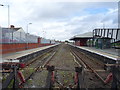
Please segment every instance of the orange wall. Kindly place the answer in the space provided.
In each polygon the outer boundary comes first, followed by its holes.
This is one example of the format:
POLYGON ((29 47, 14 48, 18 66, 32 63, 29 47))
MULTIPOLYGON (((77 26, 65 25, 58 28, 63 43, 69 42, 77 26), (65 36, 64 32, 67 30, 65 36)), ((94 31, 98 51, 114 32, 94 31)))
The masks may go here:
POLYGON ((0 44, 0 50, 2 50, 2 52, 0 52, 2 54, 10 53, 24 50, 35 48, 44 46, 53 45, 51 44, 46 44, 32 43, 27 43, 29 44, 23 43, 14 43, 10 44, 0 44))

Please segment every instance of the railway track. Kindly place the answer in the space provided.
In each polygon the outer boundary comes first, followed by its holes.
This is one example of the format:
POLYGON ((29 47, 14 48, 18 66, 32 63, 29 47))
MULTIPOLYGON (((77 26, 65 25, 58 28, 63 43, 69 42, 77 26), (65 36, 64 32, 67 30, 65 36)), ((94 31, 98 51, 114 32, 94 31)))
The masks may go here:
POLYGON ((28 62, 26 64, 27 68, 28 66, 32 67, 31 66, 37 66, 35 64, 41 60, 38 59, 43 59, 41 58, 47 55, 47 56, 54 50, 51 50, 47 51, 47 52, 42 54, 37 57, 36 57, 28 62), (31 64, 32 64, 33 65, 31 65, 31 64))
MULTIPOLYGON (((77 88, 91 88, 87 86, 86 87, 86 82, 87 82, 90 80, 84 80, 86 75, 88 75, 84 73, 90 71, 90 75, 86 76, 90 78, 90 79, 94 76, 98 76, 97 77, 96 79, 101 80, 103 84, 105 83, 103 77, 98 74, 100 70, 101 72, 105 71, 102 69, 104 69, 102 64, 98 62, 93 59, 90 58, 83 53, 79 52, 72 48, 71 49, 69 45, 62 44, 57 48, 59 49, 51 50, 35 58, 27 63, 25 68, 20 70, 24 73, 25 79, 26 82, 21 84, 20 86, 21 86, 24 88, 44 88, 48 87, 55 88, 70 88, 68 89, 77 88), (29 69, 32 72, 28 73, 29 69), (53 67, 52 68, 52 69, 49 68, 53 67), (94 75, 93 74, 94 72, 94 75)), ((93 82, 99 83, 94 80, 90 81, 90 83, 91 83, 91 86, 93 82)), ((105 85, 101 86, 104 87, 104 86, 105 85)), ((96 85, 97 87, 97 84, 96 85)))
POLYGON ((24 84, 33 76, 34 76, 34 74, 38 71, 42 71, 43 66, 46 65, 49 60, 53 57, 56 52, 55 53, 55 49, 51 49, 53 50, 50 50, 44 53, 44 52, 40 55, 31 60, 28 61, 30 62, 26 62, 26 66, 24 68, 20 68, 19 65, 15 64, 17 65, 12 64, 8 66, 12 67, 8 70, 4 70, 4 73, 2 72, 5 76, 4 78, 9 79, 9 78, 14 79, 15 82, 13 83, 9 82, 8 80, 5 80, 4 85, 3 83, 4 87, 8 87, 8 83, 9 85, 11 83, 12 86, 12 83, 14 87, 15 86, 19 87, 17 86, 22 87, 23 87, 24 84), (16 76, 17 74, 18 76, 19 77, 16 76), (18 83, 15 83, 16 81, 18 83), (19 81, 19 86, 18 84, 19 81), (23 76, 22 74, 23 72, 23 76), (4 74, 5 73, 7 74, 4 74))
MULTIPOLYGON (((90 72, 94 73, 95 77, 97 77, 97 79, 101 81, 101 84, 107 88, 109 88, 111 85, 110 81, 108 84, 107 79, 110 74, 110 71, 108 71, 104 70, 104 66, 105 64, 101 62, 100 61, 95 59, 91 57, 88 57, 90 56, 85 54, 85 53, 78 51, 74 49, 72 51, 73 55, 75 55, 78 59, 78 63, 79 61, 84 68, 85 68, 84 71, 87 72, 89 71, 90 72)), ((92 79, 91 77, 90 79, 92 79)))
POLYGON ((54 88, 64 88, 62 89, 67 88, 77 88, 77 85, 75 83, 74 78, 76 74, 75 68, 77 67, 81 67, 80 63, 77 61, 76 62, 76 58, 72 55, 70 51, 70 47, 66 45, 62 45, 59 49, 57 53, 56 52, 56 57, 55 55, 53 59, 52 57, 52 59, 49 63, 50 66, 55 66, 55 70, 54 68, 55 74, 55 79, 54 88))
MULTIPOLYGON (((68 74, 72 74, 68 76, 72 79, 73 84, 72 87, 74 85, 74 81, 73 77, 75 72, 75 66, 78 67, 80 66, 75 62, 74 61, 75 65, 72 69, 67 68, 69 69, 65 68, 61 67, 62 68, 55 66, 55 67, 54 71, 55 75, 54 79, 55 77, 55 82, 54 86, 55 84, 54 88, 58 87, 61 88, 59 87, 65 88, 70 86, 65 85, 64 81, 65 82, 68 80, 65 81, 64 79, 63 81, 59 78, 61 77, 62 78, 66 78, 67 79, 65 76, 66 72, 68 74)), ((37 71, 41 73, 41 76, 43 71, 44 72, 45 72, 47 67, 47 65, 54 66, 54 65, 50 63, 55 61, 53 60, 57 58, 55 57, 59 58, 60 57, 56 56, 62 52, 58 52, 64 49, 62 48, 64 47, 59 47, 59 49, 55 52, 52 54, 54 55, 50 55, 48 59, 44 60, 46 59, 42 60, 44 61, 44 63, 40 63, 42 64, 37 66, 41 66, 42 71, 40 72, 40 68, 39 71, 37 71)), ((47 85, 45 86, 50 86, 48 85, 50 83, 48 81, 50 80, 47 80, 49 78, 47 77, 51 74, 49 74, 49 71, 48 74, 46 78, 47 84, 47 85)), ((69 58, 70 60, 72 56, 73 59, 73 57, 70 53, 69 51, 67 59, 69 58), (68 57, 71 56, 70 58, 68 57)), ((30 78, 29 76, 27 80, 26 78, 27 81, 33 76, 30 76, 30 78)), ((35 81, 36 77, 36 76, 33 77, 35 81)), ((63 61, 65 60, 61 60, 63 61)), ((64 63, 66 62, 62 62, 64 63)), ((73 63, 72 61, 71 63, 73 63)), ((37 86, 36 84, 35 86, 37 86)), ((40 77, 40 74, 39 75, 40 77)))
MULTIPOLYGON (((28 64, 27 67, 28 69, 26 70, 30 69, 33 69, 33 72, 26 76, 25 80, 26 82, 33 77, 34 74, 39 71, 40 72, 44 69, 42 68, 46 68, 45 67, 48 63, 50 59, 51 61, 51 58, 55 55, 56 51, 52 51, 51 53, 50 51, 48 55, 44 57, 40 60, 39 56, 37 60, 36 58, 34 62, 32 60, 32 63, 28 64), (37 61, 37 62, 36 63, 36 61, 37 61), (33 65, 32 66, 32 64, 33 64, 33 65)), ((40 55, 40 57, 41 57, 41 56, 40 55)), ((24 84, 25 84, 25 83, 24 82, 24 84)))
POLYGON ((85 59, 83 60, 93 68, 96 69, 101 69, 99 70, 104 69, 104 66, 105 64, 99 60, 88 55, 82 52, 77 50, 76 48, 74 51, 81 59, 85 59))
MULTIPOLYGON (((76 67, 83 67, 83 70, 84 72, 81 72, 80 77, 82 77, 84 80, 84 76, 85 74, 83 73, 86 72, 90 71, 90 73, 94 73, 94 74, 98 79, 102 81, 103 85, 105 83, 103 78, 101 78, 103 77, 99 75, 98 72, 102 72, 105 71, 102 66, 103 66, 102 64, 96 61, 95 61, 84 54, 82 52, 82 54, 75 50, 76 49, 68 50, 71 48, 67 48, 70 46, 65 46, 67 45, 59 47, 58 51, 57 52, 50 60, 46 60, 45 64, 46 63, 45 65, 44 63, 42 67, 46 67, 46 65, 55 66, 54 72, 55 76, 54 77, 55 79, 54 88, 76 88, 77 86, 74 81, 75 73, 76 73, 75 68, 76 67), (68 78, 70 79, 71 77, 71 80, 67 80, 68 78), (95 66, 93 65, 95 62, 95 66), (66 49, 67 51, 67 52, 65 51, 66 49), (64 55, 65 52, 65 57, 64 55), (90 63, 88 62, 91 61, 90 63), (63 50, 61 50, 62 48, 63 50), (63 48, 64 46, 64 49, 63 48), (62 53, 64 54, 61 54, 62 53)), ((82 84, 83 82, 82 87, 87 88, 87 85, 86 87, 83 79, 82 84)), ((46 70, 46 68, 43 69, 46 70)))
POLYGON ((82 58, 74 51, 72 51, 73 55, 74 55, 79 58, 78 62, 79 61, 83 62, 80 64, 84 64, 81 66, 83 66, 87 69, 88 68, 89 69, 100 79, 103 83, 105 83, 103 78, 96 72, 95 68, 92 67, 94 66, 92 66, 88 63, 85 61, 83 60, 86 60, 82 58), (87 68, 86 68, 86 67, 87 67, 87 68))
POLYGON ((35 72, 34 72, 29 76, 28 77, 26 80, 26 81, 30 78, 31 78, 32 75, 40 69, 41 71, 43 67, 44 68, 48 63, 50 59, 54 56, 56 52, 55 52, 49 56, 50 57, 46 59, 45 57, 43 60, 44 62, 41 63, 41 62, 37 64, 38 65, 34 68, 35 70, 35 72))

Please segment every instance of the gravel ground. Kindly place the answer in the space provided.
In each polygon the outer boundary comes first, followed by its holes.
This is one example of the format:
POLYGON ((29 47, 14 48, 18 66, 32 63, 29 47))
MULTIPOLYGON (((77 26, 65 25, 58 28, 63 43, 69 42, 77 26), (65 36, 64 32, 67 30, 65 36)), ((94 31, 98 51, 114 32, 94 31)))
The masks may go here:
MULTIPOLYGON (((99 60, 90 56, 88 57, 84 56, 87 54, 84 55, 84 53, 82 53, 79 51, 80 52, 79 55, 84 61, 85 62, 89 65, 95 70, 102 70, 100 71, 96 71, 104 80, 108 77, 106 76, 111 72, 107 71, 104 71, 104 66, 103 62, 102 62, 99 60)), ((111 82, 110 83, 106 85, 102 83, 102 81, 97 78, 94 74, 95 73, 89 72, 85 72, 85 77, 86 87, 89 88, 110 88, 111 82)))
POLYGON ((110 88, 110 84, 112 83, 106 85, 101 82, 94 74, 95 73, 88 72, 86 72, 84 73, 85 77, 84 79, 86 87, 89 88, 102 88, 100 89, 105 88, 110 88))
POLYGON ((100 70, 104 70, 103 69, 104 64, 97 59, 87 55, 84 53, 80 53, 82 52, 78 51, 79 55, 84 61, 85 62, 89 65, 94 69, 100 70))
MULTIPOLYGON (((57 82, 55 82, 55 87, 60 87, 60 84, 66 87, 68 87, 70 85, 74 85, 74 79, 75 71, 75 67, 79 66, 74 62, 74 59, 70 52, 70 46, 69 46, 66 44, 62 44, 58 47, 57 52, 54 57, 53 57, 49 63, 49 65, 54 65, 56 70, 55 71, 55 79, 57 82), (58 85, 57 81, 58 82, 60 83, 58 85), (58 70, 61 69, 63 70, 58 70)), ((44 70, 41 72, 38 71, 25 85, 26 88, 41 88, 45 86, 46 82, 47 74, 48 74, 47 70, 44 70)), ((96 77, 92 72, 84 72, 84 86, 88 88, 110 88, 110 86, 108 85, 101 84, 103 83, 97 78, 96 77)), ((107 77, 105 76, 109 73, 105 74, 105 72, 101 72, 103 73, 102 76, 103 76, 107 77)), ((90 63, 89 60, 86 57, 85 59, 86 61, 87 59, 90 64, 92 63, 93 64, 90 60, 90 63)), ((103 67, 98 68, 100 69, 103 67)), ((96 67, 98 67, 97 65, 96 67)))
POLYGON ((57 68, 60 68, 65 69, 74 70, 75 67, 78 66, 74 61, 74 59, 70 52, 70 47, 68 45, 64 44, 63 44, 60 46, 59 47, 58 51, 54 57, 49 63, 50 65, 54 65, 56 69, 57 68))
POLYGON ((52 60, 51 60, 49 64, 52 65, 56 66, 54 67, 58 69, 64 69, 61 71, 58 70, 56 75, 57 79, 57 81, 61 83, 63 86, 68 87, 69 85, 73 85, 74 83, 74 79, 73 79, 75 72, 75 67, 79 66, 74 62, 74 59, 70 52, 70 47, 68 45, 64 44, 62 44, 59 48, 58 52, 56 54, 52 60), (65 71, 67 70, 72 70, 70 71, 65 71))
POLYGON ((34 62, 30 65, 26 67, 22 70, 21 70, 25 78, 27 78, 33 71, 34 73, 34 69, 40 62, 42 65, 43 61, 41 61, 45 58, 46 58, 51 54, 49 53, 46 54, 40 57, 34 62))
POLYGON ((30 78, 26 84, 25 84, 24 88, 44 88, 46 83, 46 79, 48 72, 46 70, 40 71, 42 72, 39 71, 36 73, 35 74, 32 78, 31 76, 31 80, 30 78))
MULTIPOLYGON (((56 69, 62 69, 62 71, 60 70, 56 70, 55 72, 56 76, 56 80, 62 84, 63 85, 67 87, 71 84, 74 84, 73 78, 74 78, 75 71, 74 70, 76 66, 78 66, 74 61, 74 59, 70 52, 70 47, 69 49, 68 45, 62 44, 62 46, 61 44, 57 50, 57 53, 56 54, 49 63, 49 65, 54 65, 56 69), (67 70, 69 71, 66 71, 67 70)), ((47 77, 47 71, 45 70, 41 72, 38 72, 34 75, 32 79, 28 81, 25 85, 25 89, 26 87, 29 88, 33 87, 37 88, 44 87, 46 83, 46 81, 45 81, 47 77)), ((33 71, 31 70, 25 70, 29 73, 33 71)), ((55 82, 55 87, 56 87, 60 86, 56 83, 55 82)))

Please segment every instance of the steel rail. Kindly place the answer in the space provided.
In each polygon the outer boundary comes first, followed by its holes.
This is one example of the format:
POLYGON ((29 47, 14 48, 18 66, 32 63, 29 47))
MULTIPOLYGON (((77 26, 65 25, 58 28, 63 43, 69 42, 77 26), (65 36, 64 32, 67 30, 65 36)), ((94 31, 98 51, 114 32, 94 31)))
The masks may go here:
POLYGON ((93 72, 105 85, 105 81, 104 80, 95 70, 82 59, 75 51, 72 51, 72 53, 74 53, 78 58, 79 56, 79 60, 80 60, 93 72))
POLYGON ((115 66, 120 66, 119 62, 118 64, 104 64, 107 66, 112 66, 110 67, 115 66))
MULTIPOLYGON (((27 67, 31 65, 37 61, 38 60, 40 60, 37 58, 40 58, 49 53, 54 50, 50 50, 44 53, 39 56, 35 57, 31 62, 31 60, 26 64, 24 68, 20 68, 19 70, 23 70, 27 67)), ((3 71, 3 73, 5 72, 7 71, 3 71)), ((8 70, 7 72, 9 72, 8 70)), ((36 67, 35 66, 35 68, 36 68, 36 67)), ((38 68, 37 67, 37 69, 38 69, 38 68)))
MULTIPOLYGON (((56 52, 53 52, 49 57, 48 55, 47 62, 45 62, 41 63, 41 62, 37 64, 38 65, 34 68, 34 72, 33 72, 24 80, 27 82, 38 70, 42 71, 43 69, 42 70, 43 64, 45 66, 49 61, 50 60, 51 60, 53 56, 54 56, 56 52)), ((45 61, 46 58, 45 58, 41 61, 45 61)), ((21 84, 21 86, 25 84, 26 83, 23 84, 21 84)))
POLYGON ((50 61, 56 53, 56 50, 45 62, 42 66, 43 68, 46 67, 46 66, 50 61))
MULTIPOLYGON (((101 66, 104 66, 105 65, 104 63, 100 63, 91 58, 89 56, 82 52, 79 52, 79 53, 83 54, 85 56, 92 61, 101 66)), ((78 51, 77 51, 78 52, 78 51)))
POLYGON ((48 53, 49 53, 54 50, 51 50, 47 52, 42 54, 39 56, 35 58, 31 61, 26 64, 26 66, 28 66, 37 61, 38 59, 39 58, 47 54, 48 53))
POLYGON ((82 67, 80 66, 82 65, 85 69, 86 67, 86 66, 83 62, 79 60, 80 58, 74 53, 73 52, 71 49, 71 54, 73 55, 74 59, 76 58, 76 60, 73 60, 78 64, 78 66, 82 67))

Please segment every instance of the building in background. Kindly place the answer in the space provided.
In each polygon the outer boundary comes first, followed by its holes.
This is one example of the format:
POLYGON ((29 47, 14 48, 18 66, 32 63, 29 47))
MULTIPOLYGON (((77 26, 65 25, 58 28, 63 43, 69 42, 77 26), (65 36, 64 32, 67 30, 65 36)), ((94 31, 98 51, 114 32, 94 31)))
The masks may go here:
POLYGON ((75 41, 75 45, 80 46, 90 46, 102 49, 113 48, 120 47, 120 29, 118 28, 103 28, 105 29, 101 28, 96 28, 98 29, 94 29, 93 32, 89 32, 74 36, 74 37, 69 40, 74 40, 75 41))
POLYGON ((17 27, 17 28, 12 25, 11 26, 10 28, 2 28, 2 32, 1 30, 2 34, 2 39, 0 39, 1 40, 0 43, 27 43, 25 42, 32 43, 37 43, 38 36, 32 35, 28 33, 25 33, 23 29, 21 28, 23 27, 17 27))
POLYGON ((87 46, 88 45, 87 41, 89 40, 89 42, 92 38, 93 40, 93 33, 92 32, 89 32, 81 34, 75 36, 70 39, 70 40, 74 40, 75 41, 75 45, 80 46, 87 46))
POLYGON ((94 44, 96 48, 102 48, 100 49, 108 48, 112 48, 113 47, 114 48, 119 46, 120 44, 120 29, 118 28, 98 28, 93 30, 94 44))
POLYGON ((10 25, 12 26, 9 28, 1 28, 0 31, 0 37, 1 35, 0 40, 1 53, 3 54, 8 53, 15 52, 23 50, 35 48, 49 45, 55 44, 55 41, 48 39, 43 38, 38 36, 27 33, 25 33, 23 29, 20 27, 14 27, 14 25, 10 25))

